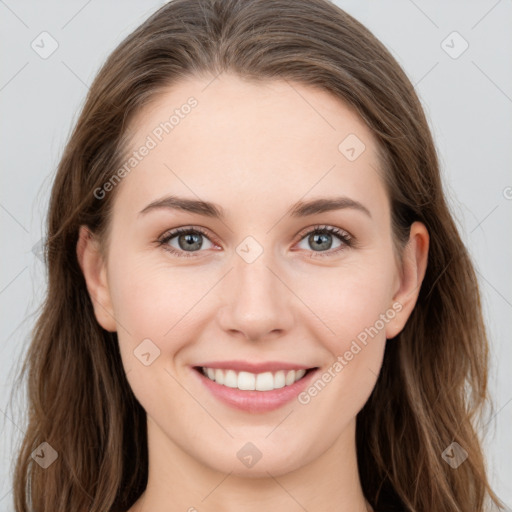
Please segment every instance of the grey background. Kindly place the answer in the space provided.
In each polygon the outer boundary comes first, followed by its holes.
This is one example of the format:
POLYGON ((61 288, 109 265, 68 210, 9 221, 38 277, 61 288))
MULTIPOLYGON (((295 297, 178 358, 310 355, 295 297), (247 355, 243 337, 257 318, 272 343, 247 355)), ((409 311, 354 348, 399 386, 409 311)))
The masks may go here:
MULTIPOLYGON (((512 280, 509 266, 512 259, 512 175, 510 171, 512 159, 512 4, 511 0, 441 1, 400 0, 380 2, 339 0, 335 2, 365 24, 390 49, 416 86, 430 121, 440 156, 449 200, 463 237, 474 258, 482 289, 484 310, 491 340, 492 360, 490 386, 495 405, 495 415, 485 427, 487 433, 485 445, 491 480, 498 494, 510 505, 512 501, 512 440, 510 433, 512 410, 511 344, 512 280), (465 46, 464 39, 469 45, 467 50, 457 55, 465 46), (456 30, 462 37, 451 35, 456 30)), ((0 512, 13 510, 11 487, 11 458, 23 424, 23 402, 17 399, 11 408, 9 401, 13 379, 29 340, 28 336, 44 292, 45 282, 44 267, 38 255, 37 245, 42 235, 51 181, 64 146, 92 80, 102 63, 115 46, 163 2, 142 0, 114 1, 87 0, 61 2, 0 0, 2 64, 0 69, 1 151, 0 223, 2 231, 2 263, 0 267, 0 387, 1 436, 0 441, 0 512), (30 45, 44 30, 58 42, 58 49, 46 59, 41 58, 30 45)))

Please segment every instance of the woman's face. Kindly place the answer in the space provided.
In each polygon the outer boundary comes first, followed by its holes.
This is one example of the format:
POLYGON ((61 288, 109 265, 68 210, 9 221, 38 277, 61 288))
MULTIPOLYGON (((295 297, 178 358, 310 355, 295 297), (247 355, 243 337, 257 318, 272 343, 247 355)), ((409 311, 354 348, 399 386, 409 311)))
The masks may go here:
POLYGON ((416 298, 415 285, 395 256, 390 221, 390 205, 382 179, 375 139, 360 118, 340 101, 324 91, 286 81, 246 82, 229 73, 210 82, 192 78, 174 86, 144 109, 132 125, 131 157, 120 183, 113 181, 96 194, 116 188, 107 260, 99 275, 97 287, 90 285, 98 320, 106 329, 117 331, 124 368, 131 388, 148 415, 149 442, 157 444, 162 457, 177 453, 214 470, 252 476, 278 475, 311 463, 331 449, 350 450, 354 439, 355 418, 373 390, 380 369, 387 337, 394 337, 403 327, 416 298), (290 371, 313 369, 293 384, 303 373, 290 371), (215 379, 215 383, 200 371, 201 367, 215 379), (178 228, 191 232, 172 234, 178 228))

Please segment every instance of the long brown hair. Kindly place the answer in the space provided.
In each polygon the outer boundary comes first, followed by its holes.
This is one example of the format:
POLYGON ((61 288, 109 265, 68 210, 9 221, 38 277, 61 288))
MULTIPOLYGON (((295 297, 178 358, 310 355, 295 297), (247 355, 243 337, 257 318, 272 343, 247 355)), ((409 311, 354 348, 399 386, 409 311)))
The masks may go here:
POLYGON ((116 334, 105 331, 97 323, 75 252, 79 227, 85 224, 101 238, 107 231, 115 189, 100 199, 93 192, 109 180, 125 159, 129 122, 152 99, 181 78, 217 75, 225 70, 251 80, 281 79, 322 88, 354 108, 377 138, 392 209, 393 234, 403 246, 413 220, 424 222, 431 235, 428 266, 415 308, 403 331, 387 344, 382 370, 370 399, 358 415, 356 439, 359 469, 364 495, 377 511, 406 510, 418 512, 482 512, 488 499, 501 506, 488 483, 476 422, 489 402, 487 390, 488 347, 475 272, 450 213, 443 192, 437 156, 426 118, 413 86, 390 53, 366 28, 328 0, 174 0, 160 8, 117 47, 96 76, 58 167, 49 205, 46 252, 48 291, 19 379, 28 374, 29 419, 14 473, 14 496, 16 512, 126 511, 146 488, 148 461, 145 411, 134 397, 123 370, 116 334), (58 459, 45 470, 30 455, 45 441, 58 453, 58 459), (455 441, 469 456, 456 470, 443 460, 442 453, 455 441))

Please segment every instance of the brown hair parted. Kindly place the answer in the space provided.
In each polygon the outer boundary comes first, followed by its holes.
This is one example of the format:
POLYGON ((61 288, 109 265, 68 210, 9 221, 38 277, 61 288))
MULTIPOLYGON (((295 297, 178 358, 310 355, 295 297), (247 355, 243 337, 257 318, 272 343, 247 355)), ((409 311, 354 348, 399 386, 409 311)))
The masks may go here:
POLYGON ((94 191, 105 184, 122 163, 128 146, 128 126, 136 114, 160 93, 181 79, 195 76, 214 77, 227 70, 249 80, 280 79, 322 88, 354 108, 376 136, 382 156, 383 172, 391 202, 394 234, 399 248, 407 241, 411 222, 422 221, 431 233, 428 267, 415 309, 403 331, 388 344, 377 385, 357 419, 358 462, 363 492, 376 511, 407 510, 418 512, 483 512, 487 499, 500 504, 489 485, 476 423, 489 399, 487 391, 488 347, 475 272, 445 201, 434 144, 422 107, 411 83, 390 53, 366 28, 328 0, 173 0, 158 10, 119 45, 104 64, 90 88, 86 101, 60 162, 51 195, 47 228, 48 291, 19 379, 28 374, 29 419, 13 477, 16 512, 126 511, 145 489, 148 462, 145 413, 131 391, 124 372, 115 333, 106 332, 97 323, 76 254, 79 225, 86 225, 99 236, 107 234, 115 189, 99 199, 94 191), (29 456, 42 442, 48 442, 59 454, 59 461, 44 471, 29 456), (454 440, 468 452, 468 459, 455 472, 440 456, 454 440))

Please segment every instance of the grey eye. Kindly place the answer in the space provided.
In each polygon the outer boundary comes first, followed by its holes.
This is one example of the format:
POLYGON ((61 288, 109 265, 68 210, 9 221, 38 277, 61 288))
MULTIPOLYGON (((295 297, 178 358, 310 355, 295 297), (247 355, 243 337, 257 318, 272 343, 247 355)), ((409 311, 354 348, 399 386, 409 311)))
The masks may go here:
POLYGON ((320 252, 328 250, 333 248, 333 238, 338 239, 338 245, 334 246, 334 248, 340 247, 342 243, 338 236, 328 233, 316 232, 308 235, 302 239, 300 243, 299 242, 299 248, 308 250, 312 250, 316 252, 320 252), (301 247, 300 244, 308 243, 310 247, 301 247))
POLYGON ((187 231, 189 232, 180 233, 173 235, 168 239, 167 244, 171 246, 173 249, 180 250, 188 252, 195 252, 201 249, 206 249, 211 248, 212 244, 204 234, 194 231, 187 231), (204 243, 205 241, 210 244, 210 247, 204 247, 204 243), (177 247, 175 244, 177 241, 177 247))

